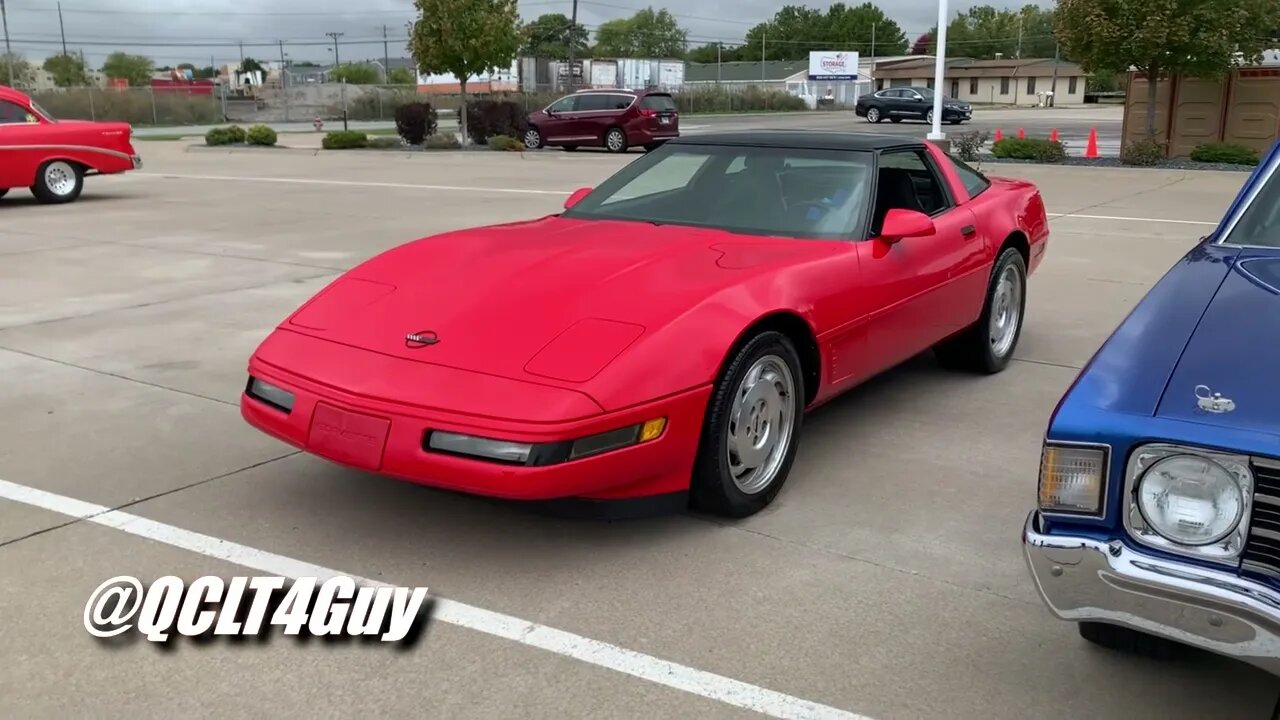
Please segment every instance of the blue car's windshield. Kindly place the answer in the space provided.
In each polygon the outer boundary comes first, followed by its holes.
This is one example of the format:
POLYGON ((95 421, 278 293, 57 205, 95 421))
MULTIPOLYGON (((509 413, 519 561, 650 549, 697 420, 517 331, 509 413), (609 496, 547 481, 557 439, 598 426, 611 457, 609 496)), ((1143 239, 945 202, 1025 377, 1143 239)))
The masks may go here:
POLYGON ((1280 247, 1280 165, 1273 161, 1273 169, 1257 194, 1241 216, 1239 221, 1224 241, 1230 244, 1272 247, 1280 247))
POLYGON ((874 160, 870 152, 708 145, 670 145, 635 161, 597 187, 592 193, 563 214, 568 218, 629 220, 719 229, 739 233, 822 239, 850 239, 862 226, 869 199, 868 181, 874 160))

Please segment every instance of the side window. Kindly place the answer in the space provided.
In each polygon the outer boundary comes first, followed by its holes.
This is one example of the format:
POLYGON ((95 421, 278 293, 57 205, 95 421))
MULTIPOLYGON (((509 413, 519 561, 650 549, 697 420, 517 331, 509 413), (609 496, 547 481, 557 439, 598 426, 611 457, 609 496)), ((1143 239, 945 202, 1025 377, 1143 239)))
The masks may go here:
POLYGON ((991 183, 983 175, 955 157, 948 155, 949 158, 966 189, 970 198, 975 197, 988 188, 991 183))
POLYGON ((577 110, 578 103, 580 96, 570 96, 558 100, 549 107, 550 112, 561 113, 573 112, 577 110))
POLYGON ((900 97, 902 91, 894 89, 890 89, 879 93, 880 97, 888 99, 892 99, 900 97))
POLYGON ((950 201, 940 178, 934 171, 921 150, 887 151, 880 155, 875 207, 872 217, 872 234, 878 234, 889 209, 903 209, 912 210, 934 216, 950 207, 950 201))
POLYGON ((613 96, 605 94, 584 94, 579 96, 576 110, 580 112, 588 112, 612 109, 613 105, 613 96))
POLYGON ((15 124, 28 122, 28 117, 30 113, 24 108, 14 103, 6 101, 0 101, 0 124, 15 124))
POLYGON ((673 98, 669 95, 654 94, 646 96, 641 100, 641 107, 647 109, 659 111, 675 111, 677 108, 673 98))
POLYGON ((631 106, 635 99, 632 95, 608 95, 608 105, 606 109, 624 110, 631 106))

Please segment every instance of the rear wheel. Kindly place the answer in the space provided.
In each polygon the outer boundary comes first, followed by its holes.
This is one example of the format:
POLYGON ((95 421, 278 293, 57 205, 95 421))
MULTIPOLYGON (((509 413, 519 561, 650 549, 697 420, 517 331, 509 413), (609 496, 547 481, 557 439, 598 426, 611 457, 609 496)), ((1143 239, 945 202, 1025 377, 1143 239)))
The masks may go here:
POLYGON ((71 202, 78 198, 82 191, 84 182, 84 173, 80 166, 63 160, 54 160, 44 164, 38 169, 35 183, 31 188, 32 193, 40 202, 54 204, 71 202))
POLYGON ((1181 656, 1188 648, 1175 642, 1117 625, 1093 622, 1079 622, 1078 631, 1082 638, 1100 647, 1151 659, 1161 660, 1174 659, 1181 656))
POLYGON ((934 113, 932 109, 931 109, 926 112, 925 117, 925 121, 929 123, 933 122, 934 113))
POLYGON ((627 151, 627 141, 625 133, 619 128, 614 127, 609 129, 605 134, 604 139, 604 146, 609 152, 618 153, 627 151))
POLYGON ((1025 309, 1026 266, 1021 254, 1016 248, 1006 247, 999 256, 993 270, 983 310, 978 322, 956 337, 947 340, 935 347, 935 355, 943 365, 951 368, 987 374, 1001 372, 1011 360, 1020 337, 1025 309))
POLYGON ((790 340, 781 333, 769 331, 757 335, 736 351, 717 383, 707 409, 691 485, 691 501, 696 509, 727 517, 740 518, 755 514, 770 504, 781 490, 788 476, 796 454, 804 407, 803 377, 798 353, 790 340))
POLYGON ((880 109, 873 107, 867 110, 866 117, 867 121, 871 123, 878 123, 882 121, 880 109))

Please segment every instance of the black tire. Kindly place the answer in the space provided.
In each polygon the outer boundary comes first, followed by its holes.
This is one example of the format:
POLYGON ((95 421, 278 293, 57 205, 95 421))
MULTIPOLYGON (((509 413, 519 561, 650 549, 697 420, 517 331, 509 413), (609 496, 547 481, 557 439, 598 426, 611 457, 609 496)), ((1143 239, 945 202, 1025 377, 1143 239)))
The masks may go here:
POLYGON ((866 117, 867 121, 871 123, 880 123, 883 119, 882 114, 879 108, 872 107, 867 110, 866 117))
POLYGON ((59 204, 72 202, 80 196, 84 185, 84 171, 82 167, 72 162, 59 160, 52 160, 41 165, 37 171, 34 185, 29 189, 40 202, 48 204, 59 204), (60 186, 60 180, 70 182, 70 190, 63 190, 60 186))
POLYGON ((660 148, 665 145, 665 141, 661 141, 659 142, 655 142, 644 145, 644 149, 648 152, 652 152, 660 148))
POLYGON ((772 503, 786 482, 797 452, 804 416, 804 378, 798 353, 788 336, 775 331, 767 331, 752 338, 735 351, 717 382, 708 404, 691 482, 691 505, 696 510, 732 518, 744 518, 757 513, 772 503), (729 464, 729 435, 731 412, 740 386, 755 363, 771 356, 781 359, 790 373, 794 390, 791 397, 783 400, 790 403, 792 423, 790 436, 783 450, 778 468, 766 485, 751 493, 744 492, 734 481, 729 464))
POLYGON ((933 110, 928 110, 924 115, 924 121, 928 123, 932 123, 933 117, 933 110))
POLYGON ((9 192, 9 188, 0 188, 0 198, 2 198, 9 192))
POLYGON ((1080 622, 1077 627, 1081 637, 1093 644, 1107 649, 1153 660, 1173 660, 1184 656, 1188 648, 1173 641, 1144 633, 1122 626, 1093 622, 1080 622))
POLYGON ((545 147, 545 140, 536 126, 530 126, 524 133, 523 139, 526 149, 540 149, 545 147))
POLYGON ((900 123, 903 119, 899 117, 893 117, 889 120, 893 123, 900 123))
POLYGON ((578 150, 578 145, 564 145, 562 147, 564 151, 570 151, 570 152, 578 150))
POLYGON ((954 125, 959 125, 964 121, 957 119, 949 121, 949 122, 954 125))
POLYGON ((1026 264, 1020 252, 1015 247, 1006 247, 999 255, 991 273, 982 312, 978 321, 960 334, 941 343, 934 348, 935 355, 943 366, 953 369, 988 374, 997 373, 1005 369, 1015 353, 1024 323, 1025 314, 1027 278, 1026 264), (992 346, 989 331, 995 296, 999 280, 1009 267, 1015 273, 1019 284, 1016 325, 1012 339, 1007 348, 999 355, 992 346))
POLYGON ((617 127, 612 127, 607 129, 603 137, 603 144, 606 150, 613 153, 623 153, 627 151, 628 147, 626 135, 624 131, 617 127))

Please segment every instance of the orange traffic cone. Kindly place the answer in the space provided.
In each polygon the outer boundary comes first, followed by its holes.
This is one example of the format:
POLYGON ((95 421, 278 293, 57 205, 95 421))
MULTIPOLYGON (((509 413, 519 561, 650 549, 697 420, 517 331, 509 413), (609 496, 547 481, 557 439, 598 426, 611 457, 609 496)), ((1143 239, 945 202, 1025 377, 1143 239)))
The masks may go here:
POLYGON ((1051 142, 1057 142, 1059 139, 1057 128, 1053 129, 1049 138, 1051 142))
POLYGON ((1025 134, 1024 129, 1020 128, 1019 129, 1017 135, 1018 139, 1025 139, 1025 134))
POLYGON ((1096 128, 1091 128, 1084 155, 1085 158, 1094 159, 1098 158, 1099 154, 1097 144, 1097 137, 1096 128))
POLYGON ((993 142, 1000 142, 1003 138, 1002 129, 998 128, 995 132, 993 142))

